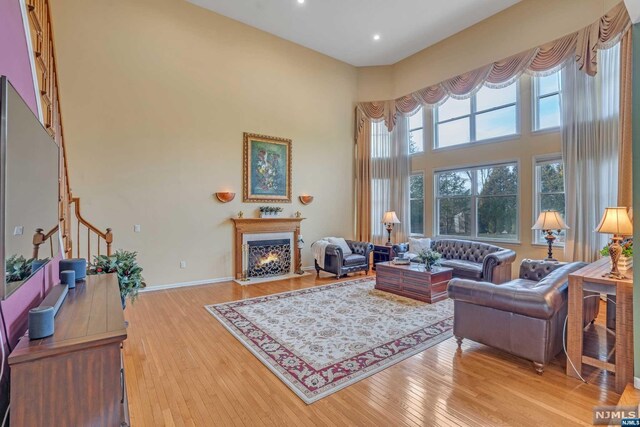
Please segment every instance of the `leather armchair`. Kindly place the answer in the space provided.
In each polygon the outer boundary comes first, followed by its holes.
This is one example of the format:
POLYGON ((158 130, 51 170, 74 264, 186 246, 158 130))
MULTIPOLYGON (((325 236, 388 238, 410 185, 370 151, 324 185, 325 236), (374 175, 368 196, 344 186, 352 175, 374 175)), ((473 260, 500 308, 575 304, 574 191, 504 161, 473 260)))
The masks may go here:
MULTIPOLYGON (((431 249, 442 254, 441 265, 453 268, 453 276, 489 282, 499 284, 511 280, 511 266, 517 257, 515 251, 486 243, 467 240, 453 239, 436 239, 431 241, 431 249)), ((401 243, 393 246, 394 252, 399 256, 410 251, 409 243, 401 243)))
MULTIPOLYGON (((587 264, 576 262, 567 264, 544 261, 523 260, 519 278, 500 285, 463 279, 451 279, 448 289, 449 297, 454 300, 454 334, 460 346, 464 337, 532 361, 537 372, 542 375, 545 365, 563 349, 563 330, 568 308, 568 276, 587 264)), ((585 325, 594 320, 598 313, 598 299, 589 297, 585 302, 585 325)))
POLYGON ((318 274, 321 270, 335 274, 337 279, 349 273, 361 271, 368 272, 370 267, 370 254, 373 250, 373 244, 369 242, 362 242, 346 240, 347 244, 353 253, 351 255, 345 256, 341 247, 333 244, 327 245, 325 252, 325 264, 323 269, 315 262, 315 268, 318 274))

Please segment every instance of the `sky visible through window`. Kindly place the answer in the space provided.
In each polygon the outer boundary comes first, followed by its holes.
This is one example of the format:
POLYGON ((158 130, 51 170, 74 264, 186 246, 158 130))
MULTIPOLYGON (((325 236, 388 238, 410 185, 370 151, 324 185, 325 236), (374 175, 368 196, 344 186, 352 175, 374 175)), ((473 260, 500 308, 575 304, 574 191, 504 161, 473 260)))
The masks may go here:
POLYGON ((435 132, 436 148, 450 147, 452 146, 514 135, 518 134, 517 119, 518 84, 514 83, 506 87, 497 89, 482 87, 472 98, 460 99, 451 98, 438 108, 436 114, 436 128, 435 132))

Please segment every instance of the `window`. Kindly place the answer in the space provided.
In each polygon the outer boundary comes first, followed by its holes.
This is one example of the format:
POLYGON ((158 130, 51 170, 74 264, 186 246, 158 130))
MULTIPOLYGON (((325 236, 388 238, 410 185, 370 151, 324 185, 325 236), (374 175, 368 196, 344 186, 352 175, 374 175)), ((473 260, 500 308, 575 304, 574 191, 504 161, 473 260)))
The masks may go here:
POLYGON ((423 109, 421 106, 415 114, 409 117, 409 154, 423 153, 424 149, 424 115, 423 109))
POLYGON ((410 175, 410 234, 424 235, 424 175, 420 173, 410 175))
POLYGON ((545 77, 533 77, 533 91, 534 107, 533 130, 535 131, 558 128, 561 123, 560 100, 560 71, 545 77))
MULTIPOLYGON (((561 158, 556 158, 552 159, 537 160, 535 170, 535 187, 534 191, 535 197, 535 215, 534 222, 541 212, 547 210, 556 210, 560 212, 564 218, 566 212, 565 207, 564 179, 563 166, 561 158)), ((534 243, 547 244, 542 233, 538 231, 534 233, 534 243)), ((563 245, 565 240, 565 231, 563 230, 554 243, 563 245)))
POLYGON ((435 136, 435 148, 441 148, 511 136, 519 134, 518 123, 518 82, 514 83, 506 87, 498 89, 483 87, 471 98, 460 100, 451 98, 435 110, 434 130, 435 136))
POLYGON ((434 176, 435 186, 435 202, 436 234, 442 236, 461 236, 478 239, 518 241, 518 220, 519 216, 518 189, 518 166, 514 163, 504 164, 438 172, 434 176))

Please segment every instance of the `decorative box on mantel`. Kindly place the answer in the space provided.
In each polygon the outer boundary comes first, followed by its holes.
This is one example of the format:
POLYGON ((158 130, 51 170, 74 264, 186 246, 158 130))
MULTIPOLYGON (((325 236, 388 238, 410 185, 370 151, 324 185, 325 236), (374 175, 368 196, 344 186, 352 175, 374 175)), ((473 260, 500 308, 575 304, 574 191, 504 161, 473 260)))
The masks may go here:
MULTIPOLYGON (((234 223, 235 228, 234 251, 235 255, 234 258, 235 262, 234 269, 236 279, 241 279, 243 271, 243 246, 245 234, 264 234, 293 233, 292 240, 292 246, 296 243, 300 235, 300 223, 306 218, 275 218, 230 218, 234 223)), ((295 247, 291 247, 291 254, 295 272, 301 270, 302 260, 300 259, 299 252, 295 247)))

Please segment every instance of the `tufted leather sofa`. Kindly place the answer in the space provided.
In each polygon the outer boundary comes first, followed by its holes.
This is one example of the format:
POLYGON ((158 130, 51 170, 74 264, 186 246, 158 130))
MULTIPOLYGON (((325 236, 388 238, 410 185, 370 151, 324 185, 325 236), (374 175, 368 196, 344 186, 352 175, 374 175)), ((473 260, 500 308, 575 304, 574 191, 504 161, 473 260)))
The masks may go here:
POLYGON ((315 261, 315 268, 318 274, 322 270, 335 274, 337 278, 353 272, 364 271, 365 273, 369 271, 370 254, 373 250, 373 244, 368 242, 361 242, 346 240, 347 244, 353 253, 351 255, 345 256, 341 247, 333 244, 327 246, 325 250, 325 264, 323 269, 315 261))
MULTIPOLYGON (((441 253, 441 266, 453 268, 453 276, 458 277, 484 281, 498 284, 511 280, 511 266, 517 256, 514 251, 497 246, 476 241, 453 239, 437 239, 431 241, 431 249, 441 253)), ((399 256, 408 252, 412 254, 408 243, 393 245, 394 252, 399 256)))
MULTIPOLYGON (((536 261, 524 259, 521 264, 519 278, 500 285, 463 279, 451 279, 448 288, 448 296, 454 300, 454 334, 460 346, 464 337, 532 361, 537 372, 542 374, 545 365, 563 349, 563 331, 568 305, 568 278, 570 274, 585 266, 585 263, 576 262, 567 264, 547 261, 536 261)), ((585 311, 584 326, 594 320, 598 314, 599 303, 598 298, 589 298, 585 300, 585 311)))

